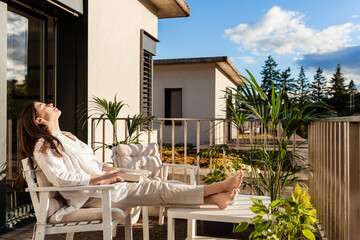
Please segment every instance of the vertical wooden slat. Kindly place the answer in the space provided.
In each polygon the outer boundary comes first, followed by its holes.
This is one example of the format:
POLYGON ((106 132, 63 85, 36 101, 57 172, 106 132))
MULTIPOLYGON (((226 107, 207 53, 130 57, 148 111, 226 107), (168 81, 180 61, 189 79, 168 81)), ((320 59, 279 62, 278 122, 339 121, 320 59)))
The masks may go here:
MULTIPOLYGON (((187 162, 187 120, 184 120, 184 163, 186 166, 187 162)), ((186 168, 184 168, 184 182, 186 182, 186 168)))
MULTIPOLYGON (((200 120, 197 120, 197 154, 199 153, 200 149, 200 120)), ((200 173, 198 168, 197 171, 197 183, 200 183, 200 173)), ((197 166, 200 167, 200 158, 201 157, 197 156, 197 166)))
POLYGON ((12 150, 13 146, 12 145, 12 125, 12 119, 8 119, 7 128, 8 128, 7 135, 8 135, 7 148, 8 169, 7 178, 9 179, 13 179, 13 161, 12 150))
MULTIPOLYGON (((223 144, 226 144, 226 120, 223 120, 223 144)), ((226 153, 224 148, 223 150, 223 163, 224 167, 226 163, 226 153)))
POLYGON ((333 180, 334 176, 333 171, 333 159, 334 153, 333 134, 333 123, 331 122, 329 122, 329 171, 328 175, 330 176, 329 181, 329 226, 328 224, 329 230, 329 239, 333 239, 333 233, 334 231, 333 226, 334 216, 333 211, 334 211, 333 207, 334 207, 333 193, 332 188, 333 190, 333 180))
POLYGON ((117 132, 117 122, 116 120, 114 124, 113 135, 113 141, 114 143, 117 139, 116 140, 117 132))
POLYGON ((338 190, 339 178, 337 165, 338 159, 338 154, 337 156, 338 148, 338 140, 337 123, 335 122, 333 123, 334 133, 334 138, 333 149, 334 149, 333 154, 333 158, 334 178, 334 195, 333 193, 334 199, 334 223, 337 223, 333 225, 334 227, 334 239, 338 239, 339 226, 338 222, 339 220, 338 215, 339 217, 338 198, 338 190))
POLYGON ((346 238, 344 239, 350 240, 350 221, 349 223, 350 215, 350 173, 350 167, 349 158, 350 154, 349 153, 350 149, 349 138, 349 122, 345 122, 344 124, 345 130, 345 145, 346 143, 345 150, 345 165, 346 177, 345 182, 346 180, 345 188, 346 186, 346 192, 345 197, 346 195, 345 210, 345 215, 346 233, 346 238))
POLYGON ((329 164, 329 122, 325 122, 325 133, 324 131, 325 139, 325 148, 324 171, 324 180, 325 178, 324 191, 325 195, 323 195, 325 206, 325 213, 324 211, 325 217, 325 225, 324 225, 326 228, 326 236, 329 236, 329 191, 328 193, 329 185, 329 176, 328 172, 329 164))
POLYGON ((339 239, 341 239, 344 237, 343 224, 343 220, 342 218, 343 214, 343 210, 342 191, 342 181, 343 183, 342 176, 342 159, 341 155, 342 147, 341 149, 342 141, 342 136, 341 131, 342 133, 342 127, 340 121, 338 124, 338 160, 339 178, 339 223, 338 221, 339 227, 339 239))
POLYGON ((95 120, 93 117, 91 120, 91 147, 94 151, 95 147, 95 120))
POLYGON ((105 136, 106 138, 105 133, 106 135, 105 130, 105 119, 103 119, 102 122, 102 144, 103 142, 102 149, 102 162, 106 161, 105 160, 105 136))
POLYGON ((126 128, 128 128, 126 120, 125 121, 124 127, 125 129, 125 139, 128 135, 128 129, 126 128))
POLYGON ((236 127, 236 149, 239 149, 239 127, 236 127))
MULTIPOLYGON (((175 156, 175 120, 172 120, 172 164, 176 163, 175 162, 174 158, 175 156)), ((174 167, 172 167, 172 178, 174 181, 174 167)))
MULTIPOLYGON (((147 131, 148 135, 148 145, 151 141, 151 131, 149 130, 147 131)), ((148 129, 151 129, 151 121, 149 121, 147 122, 148 126, 148 129)))
MULTIPOLYGON (((212 146, 213 144, 213 132, 214 134, 213 125, 213 120, 210 120, 209 126, 210 128, 210 141, 209 145, 212 146)), ((210 158, 210 170, 212 173, 212 163, 213 165, 212 160, 213 160, 211 156, 210 158)))
POLYGON ((251 150, 253 147, 253 122, 254 121, 250 120, 250 144, 251 150))
POLYGON ((159 132, 160 136, 160 155, 162 161, 163 159, 163 120, 160 120, 160 134, 159 132))

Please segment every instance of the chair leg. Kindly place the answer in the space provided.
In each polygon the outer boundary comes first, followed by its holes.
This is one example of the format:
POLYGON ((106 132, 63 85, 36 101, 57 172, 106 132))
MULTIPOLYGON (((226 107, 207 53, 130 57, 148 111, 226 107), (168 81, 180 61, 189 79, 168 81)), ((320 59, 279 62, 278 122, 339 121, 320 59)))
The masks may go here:
POLYGON ((143 240, 149 240, 149 223, 148 208, 149 207, 145 206, 143 207, 142 208, 142 212, 143 228, 143 240))
POLYGON ((35 240, 44 240, 45 238, 45 225, 37 225, 36 227, 35 240))
POLYGON ((118 223, 114 223, 113 221, 112 235, 112 237, 116 237, 117 235, 117 231, 118 223))
POLYGON ((72 233, 67 233, 66 236, 66 240, 73 240, 74 238, 74 232, 70 232, 72 233))
POLYGON ((132 232, 131 216, 130 212, 126 217, 125 222, 125 240, 131 240, 133 239, 132 232))
POLYGON ((165 220, 164 221, 164 217, 165 207, 161 206, 160 205, 159 216, 159 225, 163 225, 165 220))

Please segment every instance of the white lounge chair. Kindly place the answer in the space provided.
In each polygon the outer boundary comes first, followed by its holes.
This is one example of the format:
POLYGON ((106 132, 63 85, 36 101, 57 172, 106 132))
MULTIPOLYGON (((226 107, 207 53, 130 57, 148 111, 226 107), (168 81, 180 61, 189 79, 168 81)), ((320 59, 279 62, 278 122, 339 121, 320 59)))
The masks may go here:
MULTIPOLYGON (((113 156, 112 156, 115 167, 122 168, 142 170, 146 170, 152 172, 148 177, 151 179, 155 179, 161 181, 174 181, 168 179, 168 172, 169 167, 181 168, 185 169, 189 169, 189 184, 196 185, 196 180, 195 176, 196 172, 199 167, 190 165, 178 164, 171 164, 163 163, 160 157, 158 145, 157 143, 151 143, 147 144, 119 144, 113 148, 113 156)), ((164 219, 165 207, 160 206, 159 215, 159 224, 162 225, 164 224, 164 219)), ((145 224, 149 221, 146 218, 148 212, 147 207, 143 207, 143 213, 144 229, 146 228, 145 224)))
POLYGON ((103 240, 111 240, 116 234, 117 225, 120 221, 125 220, 125 240, 132 240, 131 216, 129 212, 125 212, 120 209, 115 208, 111 208, 110 192, 118 187, 115 185, 78 186, 70 187, 64 187, 44 186, 40 187, 38 183, 41 177, 42 172, 38 172, 32 169, 32 165, 30 160, 27 158, 22 160, 22 163, 24 171, 24 176, 28 185, 27 191, 30 193, 31 198, 34 208, 36 219, 37 219, 35 237, 36 240, 43 240, 47 234, 53 234, 66 233, 66 240, 72 240, 74 236, 74 232, 79 232, 96 231, 103 230, 103 240), (102 191, 102 208, 82 208, 72 213, 65 215, 61 221, 57 221, 54 212, 64 203, 53 194, 60 191, 72 191, 93 190, 97 189, 102 191))

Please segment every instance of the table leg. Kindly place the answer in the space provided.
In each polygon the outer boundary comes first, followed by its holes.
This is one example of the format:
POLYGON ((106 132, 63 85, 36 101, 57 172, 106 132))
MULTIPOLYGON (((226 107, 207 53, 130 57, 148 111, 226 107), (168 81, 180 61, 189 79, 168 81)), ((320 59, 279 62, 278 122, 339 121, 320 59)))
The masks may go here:
POLYGON ((196 219, 188 219, 187 222, 187 237, 191 239, 195 238, 196 234, 196 219))
POLYGON ((175 220, 169 213, 167 217, 168 225, 168 229, 167 236, 168 234, 167 240, 175 240, 175 220))

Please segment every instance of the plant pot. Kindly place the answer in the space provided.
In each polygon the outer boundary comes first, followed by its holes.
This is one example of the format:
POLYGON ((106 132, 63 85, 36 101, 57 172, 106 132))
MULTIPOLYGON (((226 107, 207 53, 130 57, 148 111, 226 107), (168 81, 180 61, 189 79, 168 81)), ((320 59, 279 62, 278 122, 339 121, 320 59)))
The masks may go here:
POLYGON ((237 224, 233 223, 216 222, 212 221, 200 221, 201 223, 201 229, 203 234, 207 236, 216 237, 227 236, 232 235, 237 224))

